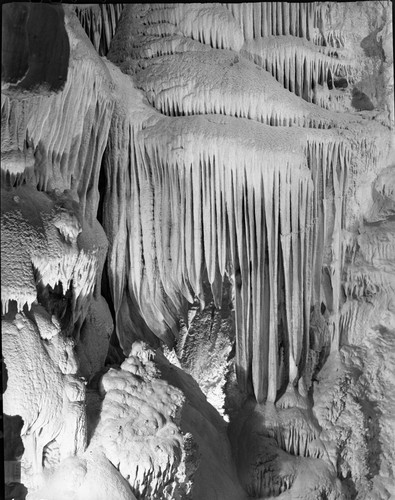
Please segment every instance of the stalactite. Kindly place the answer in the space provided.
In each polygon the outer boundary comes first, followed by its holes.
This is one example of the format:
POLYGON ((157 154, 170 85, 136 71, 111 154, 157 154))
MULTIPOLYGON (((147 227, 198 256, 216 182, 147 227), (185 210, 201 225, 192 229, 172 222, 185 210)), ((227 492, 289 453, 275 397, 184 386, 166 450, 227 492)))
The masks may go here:
POLYGON ((333 315, 332 322, 333 336, 331 346, 332 350, 338 350, 340 341, 339 334, 339 320, 341 282, 342 278, 341 274, 344 262, 344 251, 342 243, 342 236, 344 216, 344 198, 346 194, 348 171, 350 162, 349 151, 342 142, 331 142, 318 147, 309 141, 308 148, 308 156, 313 168, 313 179, 315 186, 315 192, 313 208, 313 218, 317 226, 312 236, 315 259, 313 275, 317 281, 313 287, 313 300, 316 304, 321 302, 319 278, 320 270, 323 264, 322 259, 322 248, 326 246, 328 219, 334 219, 330 244, 332 254, 331 263, 331 279, 333 294, 333 315), (333 197, 326 201, 326 194, 329 188, 333 188, 333 197), (322 165, 322 170, 315 170, 314 165, 322 165))
MULTIPOLYGON (((109 458, 139 494, 163 498, 162 482, 168 496, 189 495, 198 458, 187 453, 191 443, 184 439, 170 413, 181 410, 183 397, 158 379, 167 375, 186 389, 191 385, 179 369, 164 366, 154 375, 153 350, 146 357, 147 374, 134 348, 135 338, 144 338, 156 349, 191 357, 188 343, 202 344, 187 331, 191 315, 209 296, 211 325, 229 315, 226 341, 236 339, 235 368, 237 376, 236 407, 243 398, 240 422, 252 407, 257 419, 241 425, 231 414, 237 453, 246 464, 246 490, 254 497, 298 496, 309 473, 307 495, 325 498, 342 496, 338 479, 353 458, 356 449, 337 438, 352 410, 356 408, 359 435, 365 431, 365 423, 358 413, 365 402, 354 401, 361 382, 324 398, 319 393, 340 365, 344 353, 360 362, 358 349, 343 346, 359 337, 359 312, 377 296, 390 302, 395 292, 393 221, 374 220, 382 215, 369 211, 372 224, 365 224, 355 239, 345 230, 354 187, 353 168, 377 169, 382 141, 374 113, 348 116, 318 108, 342 109, 341 95, 329 90, 327 83, 339 73, 352 74, 352 64, 341 56, 344 38, 340 31, 321 34, 323 9, 318 3, 298 4, 270 2, 241 4, 141 5, 126 10, 122 22, 130 29, 113 36, 121 10, 115 5, 77 9, 82 24, 99 53, 106 54, 113 39, 109 57, 119 62, 123 73, 95 52, 82 33, 69 28, 71 16, 65 18, 71 49, 69 79, 60 93, 17 100, 2 95, 2 179, 6 200, 1 222, 8 239, 1 252, 9 260, 2 290, 2 312, 9 315, 9 351, 35 355, 35 344, 27 351, 18 340, 25 330, 27 340, 40 340, 44 354, 54 337, 72 334, 77 341, 83 338, 85 319, 95 325, 82 310, 89 307, 96 286, 97 296, 105 251, 82 225, 97 222, 99 168, 105 197, 100 212, 109 238, 108 275, 120 347, 129 358, 118 371, 103 377, 100 387, 107 392, 97 433, 109 458), (167 430, 170 438, 146 453, 138 420, 128 413, 124 428, 108 425, 117 406, 160 431, 167 430), (42 330, 36 310, 47 306, 42 297, 62 296, 62 306, 49 306, 42 330), (60 188, 74 210, 66 209, 50 197, 58 198, 60 188), (137 448, 124 447, 127 425, 137 448), (138 399, 141 387, 159 408, 138 399), (309 328, 312 309, 321 328, 309 328), (31 313, 37 326, 22 327, 31 313), (192 464, 191 481, 187 478, 186 459, 192 464), (323 378, 312 384, 319 370, 323 378), (153 463, 163 453, 163 463, 153 463)), ((81 455, 85 446, 84 382, 76 377, 77 362, 68 343, 51 382, 57 413, 44 413, 50 402, 38 406, 39 418, 32 419, 37 465, 58 466, 56 451, 81 455), (41 418, 53 423, 56 433, 43 440, 41 418), (56 441, 61 433, 84 438, 70 444, 56 441), (62 385, 60 371, 71 384, 62 385)), ((220 337, 207 328, 202 315, 197 320, 204 340, 220 337)), ((192 406, 185 422, 192 417, 194 429, 202 427, 192 406)), ((382 336, 381 313, 377 304, 372 307, 379 318, 374 327, 382 336)), ((344 480, 353 487, 355 470, 344 480)), ((50 374, 44 365, 34 372, 50 374)), ((146 439, 160 440, 154 431, 146 439)), ((210 496, 216 488, 204 485, 210 496)), ((97 320, 97 330, 108 332, 97 320)), ((233 356, 230 349, 218 356, 233 356)))
MULTIPOLYGON (((304 393, 304 374, 310 347, 309 326, 311 305, 321 301, 320 270, 330 264, 321 257, 327 244, 341 261, 344 255, 332 233, 332 219, 339 234, 344 202, 332 203, 331 188, 343 200, 347 184, 346 171, 349 167, 350 133, 345 129, 352 123, 358 125, 359 117, 329 112, 299 99, 286 90, 270 75, 234 52, 207 48, 218 44, 213 16, 205 34, 188 34, 200 40, 189 46, 182 35, 162 36, 164 51, 175 55, 160 55, 157 36, 148 35, 149 29, 167 25, 179 30, 184 14, 183 7, 156 8, 153 12, 146 6, 128 8, 123 19, 134 24, 133 33, 123 49, 135 82, 155 109, 147 123, 129 118, 133 130, 123 148, 130 151, 128 159, 120 160, 115 169, 124 169, 128 165, 130 187, 121 186, 122 205, 134 207, 130 212, 118 206, 119 214, 114 230, 122 223, 136 240, 126 252, 124 241, 117 237, 110 253, 111 267, 117 270, 112 279, 117 312, 123 310, 125 301, 136 306, 152 332, 169 344, 178 336, 176 323, 187 302, 204 301, 202 278, 206 271, 216 306, 220 308, 222 280, 227 273, 233 285, 236 335, 236 370, 239 384, 260 402, 276 400, 278 390, 288 384, 304 393), (284 362, 279 356, 280 345, 290 357, 284 362), (125 271, 127 284, 117 278, 125 271)), ((266 3, 247 7, 234 4, 231 9, 245 31, 265 37, 268 44, 282 37, 303 48, 300 53, 288 44, 295 52, 282 63, 280 57, 275 64, 277 77, 294 92, 311 99, 315 82, 325 74, 325 64, 333 61, 325 47, 316 47, 312 42, 319 17, 315 7, 296 7, 266 3), (259 17, 247 17, 249 7, 259 17), (271 20, 269 24, 263 23, 265 13, 271 20), (271 28, 275 16, 276 34, 271 28)), ((338 267, 333 267, 333 318, 339 306, 341 275, 338 267)), ((123 349, 128 352, 128 340, 120 331, 123 349)), ((112 180, 113 187, 126 179, 119 175, 112 180)), ((114 48, 124 39, 114 39, 114 48)), ((338 342, 336 335, 333 340, 334 350, 338 342)), ((368 150, 375 140, 369 139, 368 150)))
MULTIPOLYGON (((119 268, 117 275, 127 274, 129 293, 133 295, 147 324, 159 337, 169 339, 167 331, 174 330, 176 310, 182 308, 182 300, 192 301, 202 298, 202 268, 206 267, 216 303, 220 305, 218 293, 225 272, 233 277, 235 298, 238 376, 243 388, 254 393, 258 401, 275 401, 280 381, 278 351, 278 298, 281 282, 285 282, 285 299, 290 372, 284 376, 291 384, 296 384, 301 376, 307 353, 310 305, 312 294, 313 241, 317 236, 314 218, 319 212, 319 207, 310 208, 317 185, 313 188, 304 158, 306 146, 311 159, 329 141, 324 131, 314 131, 305 147, 305 134, 296 128, 277 129, 274 135, 272 127, 245 119, 243 139, 239 139, 240 119, 212 115, 205 117, 160 118, 155 125, 135 129, 129 140, 130 187, 125 186, 125 177, 114 176, 113 183, 127 195, 122 204, 133 203, 135 208, 123 216, 129 234, 141 234, 141 238, 136 238, 128 253, 122 250, 126 242, 119 241, 114 247, 113 257, 125 271, 119 268)), ((328 177, 315 171, 320 169, 322 160, 308 163, 316 183, 328 177)), ((120 294, 114 303, 118 308, 122 297, 122 283, 114 283, 120 294)))
MULTIPOLYGON (((150 103, 163 114, 171 115, 170 109, 177 108, 177 115, 217 113, 246 118, 278 126, 289 126, 289 124, 307 127, 324 127, 330 128, 335 124, 343 127, 350 115, 340 116, 322 109, 315 105, 303 102, 280 86, 276 80, 267 72, 259 70, 253 63, 243 58, 236 56, 232 52, 211 50, 207 52, 198 51, 181 53, 176 56, 164 56, 146 60, 143 69, 136 71, 136 82, 138 87, 144 90, 150 103), (222 74, 212 71, 213 65, 223 68, 222 74)), ((298 64, 299 83, 302 77, 298 64)), ((295 91, 298 94, 298 84, 295 91)))
MULTIPOLYGON (((187 6, 184 4, 175 4, 174 6, 160 7, 154 10, 146 11, 146 16, 143 12, 135 22, 138 26, 137 34, 163 36, 178 34, 182 35, 191 39, 218 49, 229 49, 238 51, 242 45, 244 41, 241 30, 233 17, 227 9, 219 4, 192 4, 187 6)), ((140 7, 136 6, 136 13, 142 11, 140 7)))
POLYGON ((334 75, 341 71, 351 75, 353 68, 353 62, 347 59, 331 57, 332 49, 315 44, 302 38, 287 36, 270 36, 272 37, 257 38, 247 41, 243 46, 242 50, 243 54, 268 71, 286 88, 309 102, 315 102, 312 88, 327 82, 329 73, 334 75), (295 63, 297 69, 296 74, 293 65, 295 63), (303 93, 304 84, 307 92, 303 93))
POLYGON ((239 23, 245 39, 248 40, 261 36, 266 37, 266 36, 289 35, 306 38, 310 41, 314 37, 317 26, 317 20, 323 7, 319 2, 303 3, 273 2, 263 2, 259 3, 224 3, 239 23))
POLYGON ((38 184, 43 191, 58 188, 74 190, 77 185, 82 211, 92 222, 96 217, 98 198, 98 191, 91 188, 97 185, 100 164, 106 143, 110 124, 109 120, 114 106, 109 94, 109 79, 104 69, 102 76, 97 75, 97 68, 92 65, 87 57, 83 65, 74 60, 69 69, 69 77, 63 91, 52 96, 35 96, 25 100, 12 100, 5 96, 2 100, 2 117, 10 117, 4 121, 2 144, 8 144, 10 150, 26 151, 26 136, 30 145, 31 161, 21 175, 32 183, 38 184), (83 82, 89 80, 94 81, 95 85, 89 86, 86 92, 79 92, 83 82), (85 116, 85 120, 78 119, 81 115, 85 116), (34 164, 34 176, 31 163, 34 164))
MULTIPOLYGON (((132 224, 125 219, 130 234, 141 235, 136 244, 138 248, 129 254, 113 249, 116 260, 122 266, 126 264, 129 294, 152 331, 166 342, 177 336, 175 311, 185 310, 184 301, 203 300, 202 272, 205 267, 216 304, 220 305, 219 291, 224 273, 229 274, 233 283, 237 341, 236 370, 241 387, 254 394, 257 401, 276 400, 278 388, 285 382, 303 388, 303 375, 309 348, 309 327, 310 305, 320 300, 320 274, 323 263, 320 256, 326 243, 328 222, 336 208, 340 221, 343 204, 332 205, 327 193, 337 178, 336 193, 344 195, 346 177, 342 174, 349 162, 348 131, 305 130, 298 127, 279 127, 284 118, 275 108, 270 113, 270 126, 252 120, 254 107, 250 101, 241 100, 243 108, 236 109, 235 99, 227 100, 202 87, 201 97, 188 102, 193 89, 179 87, 170 93, 168 82, 188 82, 200 74, 206 85, 211 73, 196 72, 200 59, 209 57, 215 50, 204 53, 177 53, 177 66, 173 67, 172 56, 151 59, 137 76, 137 86, 143 86, 149 100, 163 112, 177 117, 155 117, 156 125, 136 128, 130 138, 131 175, 130 202, 134 204, 132 224), (283 282, 285 287, 285 328, 280 335, 278 328, 278 299, 283 282), (222 115, 180 116, 191 113, 211 112, 232 112, 236 116, 250 115, 250 120, 243 120, 243 138, 239 139, 241 119, 222 115), (287 373, 278 356, 278 344, 284 341, 288 347, 287 373), (293 153, 280 162, 271 163, 269 150, 283 156, 285 143, 293 153), (255 150, 260 142, 267 167, 261 166, 255 150), (299 137, 295 148, 290 145, 291 137, 299 137), (310 173, 299 174, 307 164, 310 173), (189 77, 188 69, 194 66, 194 76, 189 77), (234 130, 233 142, 229 142, 229 134, 234 130), (283 167, 272 170, 275 163, 283 167)), ((114 282, 118 291, 117 304, 121 307, 124 285, 114 282)), ((222 94, 226 93, 227 74, 221 81, 222 94)), ((333 287, 340 286, 339 273, 334 274, 333 287)), ((194 81, 194 94, 201 87, 194 81)), ((228 61, 233 62, 234 55, 225 55, 228 61)))
POLYGON ((178 25, 183 34, 201 42, 208 44, 215 48, 224 49, 230 49, 238 51, 243 43, 242 35, 232 15, 229 14, 228 10, 218 4, 215 7, 196 4, 193 8, 188 9, 178 25))
POLYGON ((17 311, 22 311, 26 304, 29 309, 37 299, 37 288, 49 287, 54 290, 59 284, 65 292, 70 289, 73 302, 73 313, 77 317, 81 310, 77 303, 88 299, 93 293, 98 269, 98 250, 85 246, 83 242, 76 240, 81 231, 78 215, 71 206, 63 207, 46 194, 36 192, 32 186, 22 186, 11 191, 2 190, 2 208, 1 227, 5 241, 2 245, 2 295, 3 315, 9 308, 8 301, 17 301, 17 311), (17 264, 10 269, 6 264, 17 254, 17 264))
MULTIPOLYGON (((134 59, 145 59, 162 56, 163 55, 175 54, 194 51, 209 51, 210 47, 197 41, 178 35, 171 35, 163 38, 153 37, 141 37, 145 42, 139 42, 137 38, 134 46, 129 55, 134 59)), ((145 64, 141 61, 139 67, 144 68, 145 64)))
POLYGON ((80 21, 82 26, 93 44, 99 55, 107 55, 113 35, 114 36, 118 21, 124 7, 124 4, 100 4, 100 5, 76 7, 76 14, 80 21))

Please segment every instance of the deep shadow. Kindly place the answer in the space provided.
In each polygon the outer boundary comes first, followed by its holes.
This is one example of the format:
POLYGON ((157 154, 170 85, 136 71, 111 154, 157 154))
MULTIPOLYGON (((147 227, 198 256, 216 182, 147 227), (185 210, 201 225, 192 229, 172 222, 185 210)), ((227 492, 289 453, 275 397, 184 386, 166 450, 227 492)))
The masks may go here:
MULTIPOLYGON (((3 491, 5 500, 25 500, 27 493, 27 488, 21 482, 21 476, 20 461, 24 451, 23 443, 20 435, 23 425, 23 420, 20 415, 10 416, 3 413, 3 401, 1 397, 0 402, 0 410, 3 416, 1 420, 1 429, 2 433, 1 446, 2 457, 1 463, 4 464, 4 489, 3 491)), ((6 391, 8 379, 8 375, 6 365, 3 357, 1 360, 2 384, 2 395, 6 391)))
POLYGON ((25 3, 17 4, 13 3, 2 5, 2 68, 1 70, 2 80, 7 83, 11 83, 15 84, 24 77, 28 69, 28 65, 29 51, 27 33, 27 24, 30 8, 29 4, 25 3))
POLYGON ((374 106, 370 99, 366 94, 361 91, 356 87, 354 87, 352 91, 352 95, 351 106, 358 111, 372 111, 374 108, 374 106))
POLYGON ((9 3, 2 6, 2 81, 16 86, 9 90, 19 90, 29 91, 46 89, 51 92, 62 91, 67 79, 70 50, 69 39, 65 28, 63 7, 59 5, 23 3, 9 3))
POLYGON ((377 57, 385 61, 385 56, 381 40, 377 38, 377 34, 382 30, 383 26, 380 26, 373 31, 360 42, 360 46, 364 51, 365 55, 368 57, 377 57))

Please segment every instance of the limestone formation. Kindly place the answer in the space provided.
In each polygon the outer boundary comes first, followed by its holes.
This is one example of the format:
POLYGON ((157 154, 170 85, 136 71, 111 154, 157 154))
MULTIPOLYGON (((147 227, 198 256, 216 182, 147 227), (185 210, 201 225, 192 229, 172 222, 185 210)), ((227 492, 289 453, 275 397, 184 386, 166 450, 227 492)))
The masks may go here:
POLYGON ((8 3, 2 7, 1 192, 1 286, 6 499, 51 500, 132 500, 137 499, 246 500, 250 498, 389 500, 395 493, 395 170, 393 61, 390 1, 363 2, 155 4, 61 4, 8 3))

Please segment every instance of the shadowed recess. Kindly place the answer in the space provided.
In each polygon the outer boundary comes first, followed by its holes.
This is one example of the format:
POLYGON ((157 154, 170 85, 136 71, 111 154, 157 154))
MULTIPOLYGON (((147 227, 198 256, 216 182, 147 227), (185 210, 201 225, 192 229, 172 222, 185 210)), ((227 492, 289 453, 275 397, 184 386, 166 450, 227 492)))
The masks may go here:
POLYGON ((11 84, 9 89, 22 90, 45 90, 55 92, 62 90, 67 79, 70 50, 68 36, 65 28, 63 7, 45 4, 9 3, 2 6, 2 83, 11 84))

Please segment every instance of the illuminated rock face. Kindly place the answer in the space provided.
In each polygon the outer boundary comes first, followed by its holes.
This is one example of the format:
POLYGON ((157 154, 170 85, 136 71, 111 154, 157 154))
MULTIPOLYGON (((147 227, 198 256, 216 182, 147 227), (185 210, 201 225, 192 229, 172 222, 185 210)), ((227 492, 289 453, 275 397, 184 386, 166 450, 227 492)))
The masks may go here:
POLYGON ((143 497, 166 499, 190 497, 192 483, 191 478, 198 466, 198 456, 192 444, 193 437, 189 434, 182 435, 179 428, 184 397, 181 391, 171 386, 159 377, 160 373, 153 362, 155 353, 141 342, 136 342, 129 357, 124 361, 119 369, 111 369, 102 377, 100 389, 104 397, 100 419, 90 446, 93 449, 101 447, 108 458, 128 481, 136 495, 143 497))
POLYGON ((153 4, 66 7, 8 3, 3 9, 2 124, 2 296, 3 350, 7 382, 3 398, 9 435, 21 436, 24 451, 13 436, 14 450, 7 448, 7 464, 21 461, 21 474, 6 479, 24 483, 30 499, 101 499, 168 498, 215 499, 277 498, 388 499, 394 489, 394 413, 395 245, 393 64, 390 5, 382 2, 289 4, 282 2, 232 4, 153 4), (47 27, 37 33, 37 19, 47 27))
POLYGON ((76 376, 77 362, 73 353, 73 341, 62 336, 58 326, 53 323, 41 306, 32 306, 28 315, 17 313, 13 321, 3 320, 3 338, 4 360, 7 368, 8 380, 7 389, 4 395, 4 413, 8 415, 20 415, 24 421, 21 435, 25 451, 22 460, 22 482, 29 488, 33 488, 40 484, 43 467, 48 468, 56 467, 62 459, 83 451, 86 445, 86 431, 84 406, 85 400, 85 383, 76 376))

